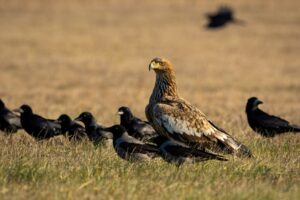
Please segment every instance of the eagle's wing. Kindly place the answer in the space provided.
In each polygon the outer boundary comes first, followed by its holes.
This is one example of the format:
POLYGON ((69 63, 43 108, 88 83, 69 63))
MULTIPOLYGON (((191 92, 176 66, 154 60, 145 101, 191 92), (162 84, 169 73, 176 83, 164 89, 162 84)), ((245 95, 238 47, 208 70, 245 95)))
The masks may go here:
POLYGON ((206 139, 217 142, 221 142, 226 146, 234 151, 239 152, 242 145, 238 141, 234 140, 231 136, 211 123, 201 111, 184 100, 179 98, 166 98, 162 101, 161 101, 153 106, 152 115, 154 116, 151 116, 156 127, 160 128, 159 132, 166 136, 186 143, 193 142, 200 142, 206 139))

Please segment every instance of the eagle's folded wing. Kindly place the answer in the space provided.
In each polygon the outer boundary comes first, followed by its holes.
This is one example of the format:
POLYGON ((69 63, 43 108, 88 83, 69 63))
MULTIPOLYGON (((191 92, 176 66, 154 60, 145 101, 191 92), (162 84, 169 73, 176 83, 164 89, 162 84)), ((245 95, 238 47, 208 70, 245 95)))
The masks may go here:
POLYGON ((188 142, 193 142, 197 141, 200 142, 208 139, 215 142, 219 141, 234 151, 238 150, 241 146, 241 144, 233 139, 230 135, 218 128, 208 120, 204 114, 200 110, 181 99, 176 100, 172 99, 168 99, 153 106, 153 117, 154 123, 165 129, 166 136, 176 139, 179 139, 188 142))

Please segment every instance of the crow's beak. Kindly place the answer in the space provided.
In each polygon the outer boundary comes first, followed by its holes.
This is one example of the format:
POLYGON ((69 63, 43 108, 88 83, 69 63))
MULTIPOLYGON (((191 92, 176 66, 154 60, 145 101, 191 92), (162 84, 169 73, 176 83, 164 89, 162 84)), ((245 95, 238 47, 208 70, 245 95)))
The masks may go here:
POLYGON ((111 131, 111 128, 109 127, 107 128, 103 128, 104 131, 111 131))
MULTIPOLYGON (((109 131, 106 131, 102 133, 102 136, 106 139, 113 139, 113 133, 109 131)), ((104 130, 105 130, 105 129, 104 128, 104 130)))
POLYGON ((104 131, 112 133, 112 128, 110 127, 102 129, 104 130, 104 131))
POLYGON ((259 100, 257 100, 256 103, 256 105, 263 104, 263 101, 259 100))
POLYGON ((123 111, 119 111, 118 110, 117 115, 123 115, 125 113, 123 111))
POLYGON ((55 123, 57 123, 61 124, 63 122, 60 120, 54 120, 55 123))
POLYGON ((16 108, 18 109, 13 109, 12 111, 14 112, 21 113, 25 112, 20 108, 16 108))
POLYGON ((77 121, 82 121, 82 117, 78 116, 78 117, 73 120, 77 121))

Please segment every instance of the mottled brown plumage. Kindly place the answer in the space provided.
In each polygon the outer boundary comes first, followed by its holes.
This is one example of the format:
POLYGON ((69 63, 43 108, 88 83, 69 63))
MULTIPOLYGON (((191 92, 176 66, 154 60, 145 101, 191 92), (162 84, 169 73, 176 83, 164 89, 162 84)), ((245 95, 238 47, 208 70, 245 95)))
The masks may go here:
POLYGON ((156 82, 153 91, 146 109, 146 116, 153 125, 158 134, 191 145, 197 145, 203 148, 209 148, 214 147, 214 151, 217 149, 227 153, 232 153, 239 155, 251 156, 250 150, 223 130, 219 128, 206 118, 206 116, 197 108, 179 96, 177 89, 175 75, 172 64, 167 59, 156 58, 151 61, 149 66, 149 70, 153 69, 156 73, 156 82))

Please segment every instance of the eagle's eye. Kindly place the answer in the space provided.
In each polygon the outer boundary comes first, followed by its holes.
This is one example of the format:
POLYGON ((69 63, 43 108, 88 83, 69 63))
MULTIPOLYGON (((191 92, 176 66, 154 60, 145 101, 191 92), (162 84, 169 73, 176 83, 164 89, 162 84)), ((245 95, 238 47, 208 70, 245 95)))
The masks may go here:
POLYGON ((164 66, 164 62, 160 61, 156 62, 161 66, 164 66))

